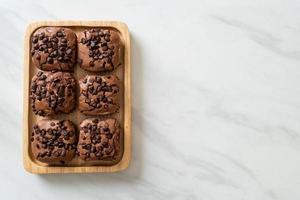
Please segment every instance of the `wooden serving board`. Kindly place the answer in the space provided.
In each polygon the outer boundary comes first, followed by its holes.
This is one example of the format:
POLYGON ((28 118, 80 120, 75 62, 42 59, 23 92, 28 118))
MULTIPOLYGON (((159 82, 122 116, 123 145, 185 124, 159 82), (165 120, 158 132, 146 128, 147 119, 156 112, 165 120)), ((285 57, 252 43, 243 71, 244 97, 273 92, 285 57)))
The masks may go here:
MULTIPOLYGON (((30 24, 27 28, 25 36, 24 53, 24 85, 23 108, 23 164, 26 171, 37 174, 60 173, 81 173, 104 172, 116 172, 126 169, 129 165, 131 154, 131 75, 130 52, 130 35, 126 24, 120 22, 110 21, 41 21, 30 24), (73 30, 76 34, 80 31, 93 27, 100 27, 118 30, 124 46, 124 64, 116 69, 112 72, 104 73, 94 73, 88 72, 80 68, 78 64, 75 65, 73 74, 77 81, 82 77, 88 74, 106 75, 110 74, 114 74, 118 76, 123 84, 120 91, 122 95, 119 112, 108 116, 99 117, 105 119, 108 117, 112 117, 117 119, 121 125, 122 131, 121 138, 122 142, 121 149, 123 149, 123 155, 120 161, 116 165, 108 166, 106 162, 96 161, 84 161, 76 157, 70 162, 62 166, 63 165, 52 166, 38 161, 32 156, 29 137, 32 131, 33 124, 39 120, 46 117, 35 116, 31 108, 29 95, 31 78, 39 71, 33 64, 31 60, 30 49, 30 39, 33 32, 37 29, 46 26, 50 26, 67 27, 73 30)), ((78 91, 77 93, 77 103, 76 108, 71 114, 60 114, 47 118, 58 119, 70 119, 79 130, 79 125, 82 120, 90 117, 81 114, 78 110, 78 91)))

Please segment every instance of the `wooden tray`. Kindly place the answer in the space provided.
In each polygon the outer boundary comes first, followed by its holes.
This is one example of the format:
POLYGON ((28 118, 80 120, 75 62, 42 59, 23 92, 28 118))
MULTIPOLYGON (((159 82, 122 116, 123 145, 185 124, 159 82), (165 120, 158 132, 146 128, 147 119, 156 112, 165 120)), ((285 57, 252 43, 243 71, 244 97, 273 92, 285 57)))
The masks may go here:
MULTIPOLYGON (((30 24, 27 28, 25 36, 24 53, 24 86, 23 109, 23 163, 26 171, 37 174, 60 173, 80 173, 103 172, 114 172, 123 170, 127 168, 129 164, 131 156, 131 76, 130 53, 130 37, 126 23, 111 21, 42 21, 30 24), (85 162, 76 157, 69 163, 63 166, 50 166, 35 160, 31 153, 29 136, 32 130, 32 125, 37 121, 43 118, 33 114, 30 102, 29 96, 30 82, 33 76, 38 70, 32 63, 30 53, 30 38, 33 33, 38 27, 51 26, 67 27, 72 29, 77 34, 78 32, 90 27, 104 27, 118 30, 124 45, 124 64, 112 72, 106 73, 95 73, 100 75, 115 74, 123 81, 123 85, 120 90, 123 94, 121 100, 121 107, 118 113, 110 115, 109 117, 114 117, 119 121, 123 130, 122 144, 123 155, 120 161, 116 164, 112 166, 108 166, 100 162, 85 162)), ((79 113, 77 105, 75 110, 69 114, 62 114, 56 115, 51 118, 60 119, 70 119, 78 128, 81 121, 89 117, 79 113)), ((96 74, 94 73, 86 72, 77 65, 76 64, 73 74, 77 80, 87 74, 96 74)))

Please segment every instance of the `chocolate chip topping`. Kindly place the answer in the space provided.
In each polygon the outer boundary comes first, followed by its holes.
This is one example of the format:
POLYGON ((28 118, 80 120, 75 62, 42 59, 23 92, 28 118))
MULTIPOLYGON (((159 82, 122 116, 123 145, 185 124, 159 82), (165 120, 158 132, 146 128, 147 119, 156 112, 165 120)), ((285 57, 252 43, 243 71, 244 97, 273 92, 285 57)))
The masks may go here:
POLYGON ((102 76, 88 75, 80 80, 79 83, 80 87, 79 108, 82 113, 90 115, 97 115, 113 113, 118 110, 120 106, 118 102, 120 88, 119 83, 119 79, 114 75, 106 76, 102 76))
POLYGON ((102 121, 96 118, 87 119, 82 122, 80 126, 80 134, 78 146, 77 145, 79 155, 82 159, 87 160, 116 160, 120 155, 120 126, 117 121, 118 120, 113 119, 109 119, 102 121))
POLYGON ((122 46, 120 38, 118 33, 114 30, 97 28, 86 30, 80 33, 78 37, 78 41, 79 45, 78 44, 79 52, 78 50, 79 63, 81 67, 89 71, 110 71, 122 64, 122 46))
POLYGON ((59 112, 68 113, 72 111, 75 105, 76 89, 76 82, 73 76, 69 73, 57 72, 55 73, 39 71, 33 78, 31 83, 30 94, 32 108, 34 113, 41 116, 51 115, 59 113, 59 112))
POLYGON ((76 137, 75 128, 71 121, 67 120, 61 120, 63 121, 55 120, 41 120, 33 127, 33 131, 31 137, 31 145, 33 154, 37 160, 48 163, 62 161, 69 161, 74 157, 76 149, 76 144, 77 140, 76 137))
POLYGON ((68 71, 73 71, 73 66, 75 62, 76 48, 76 36, 74 32, 67 28, 47 27, 45 28, 41 28, 36 31, 31 38, 31 53, 34 65, 39 68, 43 70, 49 71, 53 70, 68 71))

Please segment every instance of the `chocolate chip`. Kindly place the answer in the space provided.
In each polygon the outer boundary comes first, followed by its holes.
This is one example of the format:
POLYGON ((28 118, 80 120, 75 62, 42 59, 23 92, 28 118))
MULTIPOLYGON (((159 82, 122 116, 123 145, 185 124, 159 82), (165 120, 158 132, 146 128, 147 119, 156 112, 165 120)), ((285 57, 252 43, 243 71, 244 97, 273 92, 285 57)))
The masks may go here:
POLYGON ((46 156, 47 154, 47 152, 44 152, 39 155, 42 157, 42 158, 46 156))
POLYGON ((51 126, 55 126, 55 123, 53 122, 50 123, 51 126))
POLYGON ((38 38, 36 37, 32 37, 32 41, 33 43, 37 43, 38 42, 38 38))
POLYGON ((92 122, 94 123, 98 123, 98 119, 93 119, 92 122))
POLYGON ((48 41, 48 38, 44 37, 46 38, 43 38, 42 42, 45 43, 49 42, 48 41))
POLYGON ((101 153, 99 152, 95 154, 97 157, 101 157, 101 153))
POLYGON ((64 87, 60 87, 58 91, 58 96, 60 97, 64 97, 65 93, 65 88, 64 87))
POLYGON ((56 43, 58 43, 58 38, 54 37, 53 39, 52 37, 52 41, 56 43))
POLYGON ((91 145, 90 144, 86 144, 85 147, 85 149, 90 150, 91 149, 91 145))
POLYGON ((65 56, 64 59, 65 63, 66 62, 70 60, 70 57, 69 56, 65 56))
POLYGON ((90 157, 90 153, 88 152, 86 152, 85 155, 86 155, 85 159, 89 158, 90 157))
POLYGON ((108 147, 108 143, 106 142, 104 142, 103 145, 104 148, 107 148, 108 147))
POLYGON ((94 66, 94 62, 92 61, 90 61, 89 64, 89 66, 94 66))
POLYGON ((109 139, 110 139, 114 136, 112 134, 108 134, 105 136, 109 139))
POLYGON ((63 35, 63 33, 59 31, 56 33, 57 37, 62 37, 63 35))
POLYGON ((72 144, 71 147, 71 149, 76 149, 76 144, 72 144))
POLYGON ((35 92, 37 87, 36 83, 34 82, 31 87, 32 92, 35 92))
POLYGON ((53 64, 54 60, 53 62, 53 58, 49 57, 48 56, 47 61, 49 64, 53 64))
POLYGON ((44 137, 42 139, 42 143, 45 144, 48 142, 48 139, 44 137))
POLYGON ((108 101, 106 97, 104 96, 103 95, 102 102, 104 102, 104 103, 108 101))
POLYGON ((40 80, 44 80, 48 77, 44 74, 40 76, 39 79, 40 80))
POLYGON ((91 151, 90 149, 91 153, 95 153, 96 152, 96 148, 94 147, 95 146, 91 147, 91 151))
POLYGON ((37 50, 39 49, 39 45, 38 44, 34 44, 34 49, 37 50))
POLYGON ((45 35, 45 33, 43 32, 39 35, 39 39, 42 40, 43 40, 43 39, 45 35))
POLYGON ((110 40, 109 36, 105 36, 104 38, 108 43, 110 40))
POLYGON ((55 151, 53 154, 53 156, 58 157, 59 155, 58 151, 55 151))
POLYGON ((38 53, 36 56, 37 61, 38 60, 42 59, 41 58, 41 57, 38 53))
POLYGON ((49 54, 49 56, 53 58, 57 56, 58 54, 57 50, 54 51, 49 54))
POLYGON ((63 142, 59 142, 58 145, 59 149, 60 148, 64 147, 64 143, 63 142))
POLYGON ((66 151, 64 150, 62 150, 61 155, 62 156, 64 156, 62 157, 66 156, 66 151))
POLYGON ((103 46, 102 49, 103 51, 107 51, 108 49, 108 47, 107 46, 103 46))
POLYGON ((95 47, 96 43, 93 41, 91 41, 90 45, 91 47, 95 47))
POLYGON ((60 53, 60 55, 64 56, 64 51, 67 49, 61 45, 62 46, 58 49, 63 52, 60 53))
POLYGON ((92 77, 90 79, 89 77, 89 82, 92 83, 93 83, 95 79, 92 77))
POLYGON ((66 52, 67 55, 70 55, 72 53, 72 49, 68 49, 66 52))

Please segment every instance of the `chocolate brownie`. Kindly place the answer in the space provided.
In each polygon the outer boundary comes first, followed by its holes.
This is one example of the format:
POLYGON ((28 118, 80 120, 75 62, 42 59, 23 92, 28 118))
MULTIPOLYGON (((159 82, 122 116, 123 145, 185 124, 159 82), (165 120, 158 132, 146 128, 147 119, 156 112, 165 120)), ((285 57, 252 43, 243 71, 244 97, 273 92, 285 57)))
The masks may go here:
POLYGON ((32 79, 30 91, 30 95, 32 108, 34 113, 41 116, 53 115, 60 112, 65 113, 69 113, 73 110, 75 106, 76 96, 76 82, 74 78, 71 73, 63 72, 54 72, 56 73, 39 71, 32 79))
POLYGON ((111 164, 115 163, 119 160, 121 156, 120 143, 121 143, 120 138, 120 126, 116 119, 111 118, 102 121, 97 118, 90 118, 82 121, 80 125, 80 133, 77 148, 78 153, 80 157, 84 160, 95 160, 112 161, 111 164))
POLYGON ((31 144, 31 148, 34 158, 42 162, 51 163, 61 161, 70 161, 75 155, 76 150, 77 138, 75 128, 71 121, 67 120, 49 120, 46 119, 38 121, 33 127, 33 130, 30 138, 31 144))
POLYGON ((104 76, 88 75, 83 78, 79 80, 80 93, 79 102, 79 110, 83 113, 87 115, 101 115, 110 114, 115 112, 120 108, 119 101, 120 85, 118 77, 114 75, 104 76))
POLYGON ((44 27, 36 30, 33 34, 31 38, 31 50, 32 60, 35 66, 43 70, 49 71, 53 70, 66 71, 72 71, 76 60, 76 36, 74 32, 69 28, 49 27, 44 27))
POLYGON ((111 29, 97 28, 93 28, 79 33, 77 40, 78 42, 78 60, 80 67, 86 70, 96 72, 109 71, 113 70, 123 63, 123 45, 120 38, 119 33, 115 30, 111 29))

